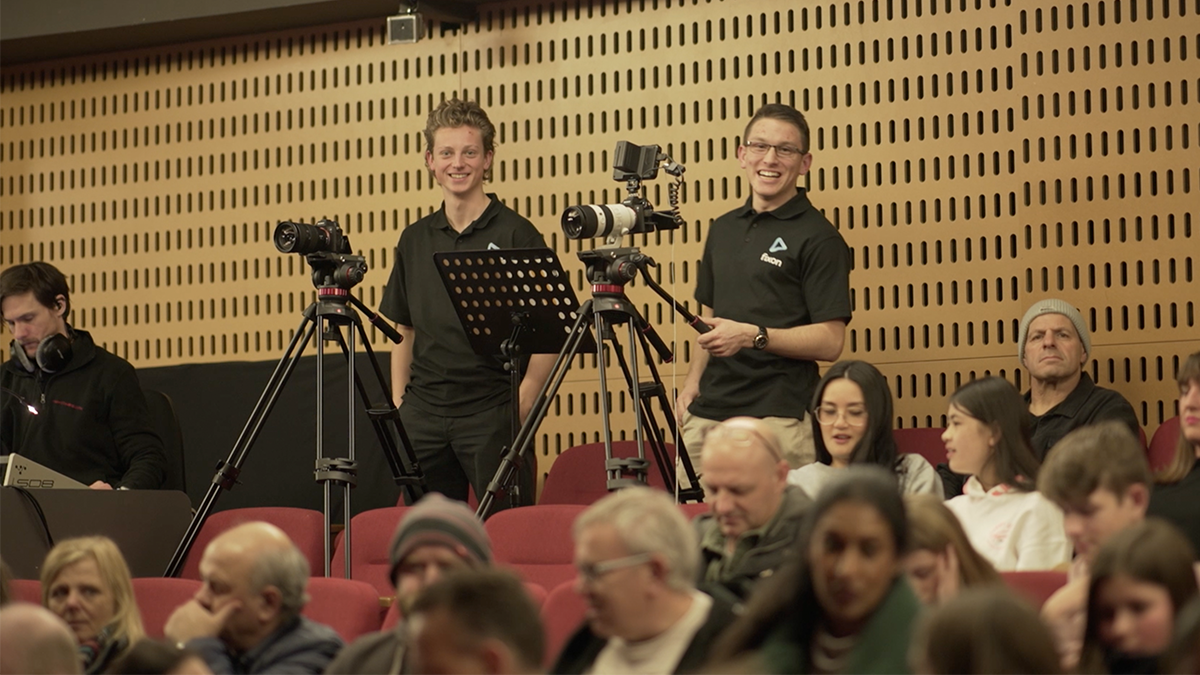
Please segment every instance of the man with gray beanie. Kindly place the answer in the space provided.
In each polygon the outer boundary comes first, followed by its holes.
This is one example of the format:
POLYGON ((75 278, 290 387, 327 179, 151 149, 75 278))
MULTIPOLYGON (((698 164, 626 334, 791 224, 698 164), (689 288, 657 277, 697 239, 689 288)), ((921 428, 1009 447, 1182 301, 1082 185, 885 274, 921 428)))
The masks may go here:
MULTIPOLYGON (((448 499, 438 493, 430 493, 408 511, 398 525, 389 548, 390 575, 396 590, 396 600, 403 615, 407 615, 420 592, 435 582, 448 571, 491 566, 492 559, 490 541, 482 523, 464 503, 448 499)), ((326 673, 391 673, 412 672, 407 657, 409 637, 406 622, 402 621, 393 629, 366 635, 344 649, 328 667, 326 673)))
POLYGON ((1018 355, 1030 378, 1030 389, 1025 395, 1032 417, 1032 448, 1039 460, 1043 460, 1051 447, 1073 429, 1114 419, 1126 424, 1137 437, 1141 428, 1131 404, 1118 392, 1098 387, 1083 369, 1091 354, 1090 332, 1083 316, 1071 304, 1059 299, 1044 299, 1031 306, 1022 319, 1019 327, 1018 355))

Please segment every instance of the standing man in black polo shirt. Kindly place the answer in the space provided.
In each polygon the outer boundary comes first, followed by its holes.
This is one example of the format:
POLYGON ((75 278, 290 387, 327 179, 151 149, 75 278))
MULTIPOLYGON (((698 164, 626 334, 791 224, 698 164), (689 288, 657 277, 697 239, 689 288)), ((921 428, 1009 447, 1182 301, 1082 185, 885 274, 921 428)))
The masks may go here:
MULTIPOLYGON (((509 379, 499 355, 484 358, 474 353, 434 264, 434 253, 449 251, 546 247, 543 238, 533 225, 483 189, 484 179, 489 179, 493 162, 495 129, 484 111, 475 103, 452 98, 431 111, 424 134, 427 146, 424 160, 434 180, 442 187, 444 202, 439 210, 406 227, 398 243, 395 262, 379 311, 395 322, 404 340, 392 350, 393 397, 427 480, 427 489, 466 502, 470 485, 480 498, 499 467, 502 449, 512 442, 511 405, 518 404, 523 422, 553 363, 554 355, 532 355, 520 387, 520 402, 511 401, 509 379)), ((522 466, 519 483, 522 503, 533 504, 536 463, 531 457, 522 466)), ((497 500, 498 509, 507 505, 507 500, 497 500)))
POLYGON ((712 331, 698 336, 694 360, 676 404, 686 447, 700 449, 706 428, 734 416, 760 417, 776 431, 790 467, 795 468, 813 462, 815 450, 807 412, 819 375, 816 360, 836 361, 844 347, 845 327, 852 315, 849 294, 850 251, 840 234, 811 203, 796 181, 808 172, 812 162, 807 121, 798 110, 783 104, 765 104, 747 125, 737 156, 752 193, 746 204, 716 219, 707 235, 695 296, 712 331))

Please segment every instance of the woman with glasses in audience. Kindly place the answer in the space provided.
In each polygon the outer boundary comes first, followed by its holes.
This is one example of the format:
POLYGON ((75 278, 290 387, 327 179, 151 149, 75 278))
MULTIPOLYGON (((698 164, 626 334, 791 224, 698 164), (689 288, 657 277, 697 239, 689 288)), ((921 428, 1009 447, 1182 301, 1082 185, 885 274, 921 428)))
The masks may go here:
POLYGON ((1177 376, 1179 391, 1178 406, 1179 436, 1174 457, 1166 467, 1156 473, 1156 484, 1151 493, 1147 515, 1163 518, 1178 527, 1188 538, 1195 549, 1200 550, 1200 480, 1200 390, 1200 351, 1190 355, 1180 367, 1177 376))
POLYGON ((816 452, 816 462, 789 472, 788 483, 802 488, 813 498, 817 497, 823 486, 841 470, 853 464, 876 464, 894 473, 902 493, 916 493, 943 494, 942 481, 931 464, 922 456, 915 454, 898 454, 892 431, 893 409, 892 396, 885 377, 871 364, 856 360, 836 362, 818 383, 812 403, 816 428, 813 433, 816 452))
POLYGON ((857 466, 846 469, 823 489, 806 520, 795 562, 758 586, 743 615, 720 637, 711 657, 714 672, 821 673, 907 673, 906 657, 913 628, 921 608, 902 572, 907 540, 906 510, 891 473, 875 466, 857 466))
POLYGON ((999 377, 988 377, 965 384, 950 397, 946 428, 942 438, 946 446, 949 467, 954 472, 970 476, 961 494, 945 503, 957 516, 973 547, 993 564, 998 571, 1051 569, 1064 566, 1070 561, 1072 548, 1065 534, 1062 511, 1035 490, 1039 464, 1030 447, 1030 417, 1024 400, 1011 384, 999 377))
POLYGON ((1168 522, 1152 518, 1117 533, 1101 546, 1092 562, 1088 601, 1088 612, 1079 672, 1090 673, 1160 673, 1160 659, 1171 645, 1177 614, 1199 594, 1193 562, 1195 553, 1186 538, 1168 522))
POLYGON ((920 600, 926 605, 938 605, 957 595, 960 590, 970 587, 1002 583, 1002 579, 990 562, 978 553, 970 543, 957 518, 946 506, 940 496, 922 494, 905 496, 909 531, 909 547, 905 559, 906 572, 910 584, 920 600))
POLYGON ((52 548, 43 563, 41 578, 43 605, 66 622, 76 637, 86 673, 100 673, 145 635, 139 611, 134 597, 129 569, 116 544, 108 538, 96 536, 63 540, 52 548))

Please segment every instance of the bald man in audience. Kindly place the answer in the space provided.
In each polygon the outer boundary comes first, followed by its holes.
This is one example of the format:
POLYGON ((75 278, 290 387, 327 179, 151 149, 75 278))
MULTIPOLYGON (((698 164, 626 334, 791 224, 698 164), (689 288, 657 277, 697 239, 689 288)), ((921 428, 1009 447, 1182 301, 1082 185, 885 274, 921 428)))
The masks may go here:
POLYGON ((757 581, 772 574, 791 556, 801 523, 811 501, 801 488, 787 484, 786 477, 790 467, 784 456, 778 439, 769 426, 760 420, 746 417, 735 417, 712 427, 705 436, 701 457, 701 483, 710 512, 697 517, 694 524, 700 541, 702 561, 700 572, 701 588, 711 592, 720 586, 741 599, 747 598, 757 581))
POLYGON ((300 616, 308 597, 306 591, 309 569, 306 559, 281 529, 266 523, 252 521, 222 533, 207 546, 199 566, 203 584, 193 599, 176 609, 167 622, 164 632, 168 638, 197 652, 215 673, 321 673, 342 646, 342 641, 333 629, 300 616))
POLYGON ((521 581, 509 571, 481 568, 454 571, 421 591, 412 605, 408 621, 412 643, 412 671, 419 673, 440 673, 450 675, 516 675, 542 672, 541 664, 544 652, 544 634, 538 611, 521 581))
MULTIPOLYGON (((395 601, 400 608, 402 616, 408 617, 413 609, 413 604, 423 590, 451 572, 490 567, 492 558, 489 538, 482 523, 465 503, 449 499, 438 493, 430 493, 408 511, 398 525, 389 549, 390 577, 396 591, 395 601)), ((350 674, 415 672, 410 662, 412 641, 407 621, 401 621, 394 628, 365 635, 346 647, 328 667, 325 672, 331 674, 350 674)))
POLYGON ((75 636, 65 622, 47 609, 30 603, 13 603, 0 610, 0 674, 75 674, 82 672, 75 636))

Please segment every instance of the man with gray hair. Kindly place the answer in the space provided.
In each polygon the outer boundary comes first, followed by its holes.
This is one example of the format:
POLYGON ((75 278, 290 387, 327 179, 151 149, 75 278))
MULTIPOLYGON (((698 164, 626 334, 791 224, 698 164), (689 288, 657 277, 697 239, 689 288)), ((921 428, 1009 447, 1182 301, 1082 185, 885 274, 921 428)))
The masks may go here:
POLYGON ((306 589, 310 568, 304 557, 283 531, 269 523, 251 522, 233 528, 216 537, 206 548, 199 566, 203 584, 193 599, 176 609, 167 622, 164 632, 168 639, 191 648, 201 656, 215 673, 264 673, 269 672, 320 673, 343 646, 342 640, 332 629, 299 615, 308 599, 306 589))
POLYGON ((575 542, 576 590, 587 602, 587 622, 568 640, 551 673, 666 673, 694 671, 703 664, 714 638, 735 618, 734 605, 722 597, 711 597, 695 589, 697 539, 685 516, 664 491, 634 486, 600 500, 581 514, 572 528, 575 542))
POLYGON ((42 606, 27 603, 13 603, 0 610, 0 673, 43 674, 61 674, 82 673, 82 666, 74 634, 63 620, 42 606))

